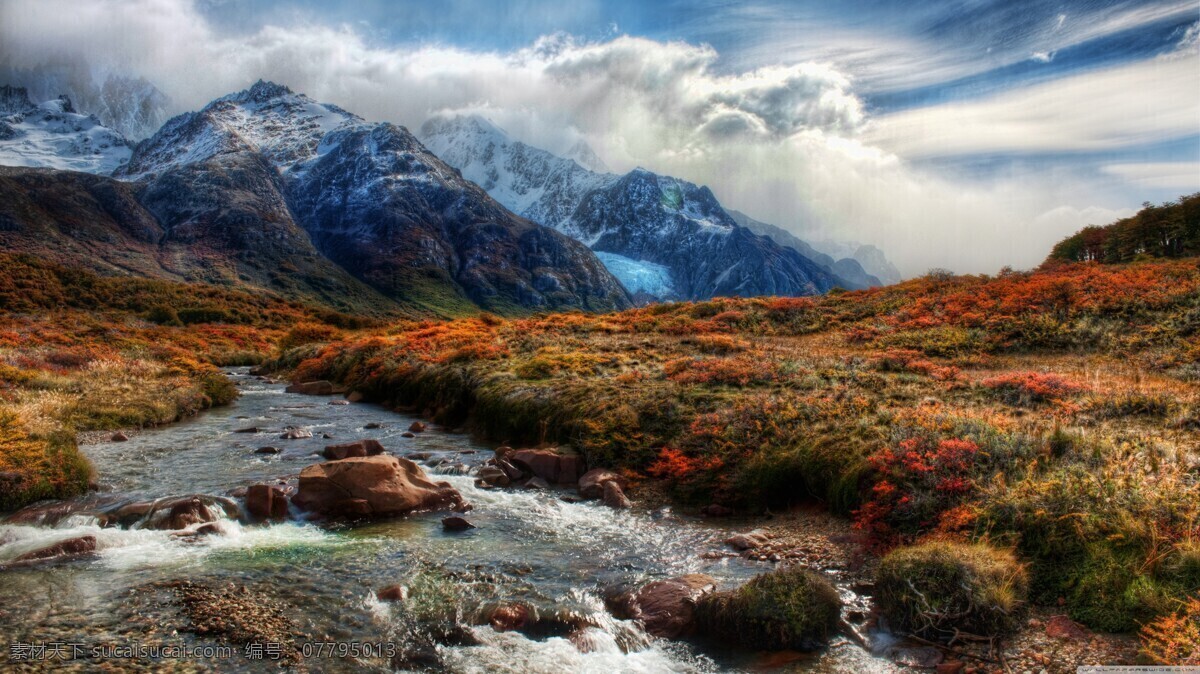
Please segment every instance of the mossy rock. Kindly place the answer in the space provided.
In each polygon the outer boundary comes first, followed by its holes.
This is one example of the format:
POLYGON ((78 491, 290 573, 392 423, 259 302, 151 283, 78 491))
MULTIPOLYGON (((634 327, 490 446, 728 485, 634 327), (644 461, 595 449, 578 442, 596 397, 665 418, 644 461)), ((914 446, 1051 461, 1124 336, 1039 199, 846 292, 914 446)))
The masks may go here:
POLYGON ((1019 627, 1028 594, 1028 577, 1025 567, 1017 561, 1011 552, 980 544, 961 544, 945 542, 931 542, 894 550, 882 559, 876 585, 878 605, 893 629, 931 639, 950 638, 958 631, 983 636, 1008 633, 1019 627))
POLYGON ((814 650, 824 645, 836 628, 840 614, 841 600, 835 588, 819 574, 797 567, 761 574, 735 591, 714 593, 704 597, 697 603, 696 612, 699 630, 703 635, 749 648, 773 650, 814 650))

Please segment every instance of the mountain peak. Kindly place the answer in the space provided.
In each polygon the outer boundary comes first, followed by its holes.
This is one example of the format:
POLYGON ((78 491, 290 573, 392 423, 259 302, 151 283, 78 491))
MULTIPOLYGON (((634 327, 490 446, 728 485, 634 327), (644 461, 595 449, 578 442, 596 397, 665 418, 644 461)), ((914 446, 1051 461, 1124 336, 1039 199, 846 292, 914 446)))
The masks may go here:
POLYGON ((127 166, 118 173, 121 178, 138 178, 182 164, 197 162, 218 155, 249 150, 261 153, 279 169, 285 171, 315 155, 323 138, 333 131, 366 124, 361 118, 335 105, 320 103, 273 82, 260 80, 249 88, 217 99, 198 112, 185 113, 170 120, 151 138, 139 146, 127 166))
POLYGON ((443 136, 469 137, 476 141, 487 139, 499 144, 505 144, 511 141, 508 134, 488 119, 478 114, 443 113, 432 117, 422 124, 419 135, 423 138, 435 138, 443 136))
POLYGON ((610 169, 585 140, 581 138, 566 152, 565 157, 575 161, 582 167, 591 171, 602 173, 609 173, 610 169))
POLYGON ((290 95, 294 93, 289 87, 261 79, 258 79, 250 88, 234 94, 232 98, 245 102, 263 102, 283 96, 290 95))

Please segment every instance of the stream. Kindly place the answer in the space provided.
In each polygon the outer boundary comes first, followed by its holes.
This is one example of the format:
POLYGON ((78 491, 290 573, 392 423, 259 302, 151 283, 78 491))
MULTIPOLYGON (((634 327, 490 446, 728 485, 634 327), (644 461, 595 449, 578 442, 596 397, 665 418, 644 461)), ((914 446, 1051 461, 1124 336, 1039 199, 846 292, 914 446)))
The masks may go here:
MULTIPOLYGON (((97 468, 101 489, 70 504, 82 510, 122 502, 192 494, 227 495, 235 488, 292 477, 317 460, 324 445, 376 437, 391 454, 430 453, 431 461, 419 461, 435 479, 449 481, 475 508, 466 516, 477 528, 462 532, 443 532, 440 512, 351 525, 314 524, 295 519, 273 524, 245 524, 225 518, 221 534, 183 538, 168 531, 102 526, 94 515, 72 514, 52 523, 0 523, 0 565, 57 541, 90 534, 98 539, 95 555, 0 569, 0 671, 16 643, 216 646, 223 642, 175 629, 187 624, 164 584, 181 579, 214 586, 243 585, 292 607, 292 617, 314 641, 404 644, 423 637, 419 611, 450 613, 470 636, 460 643, 436 645, 438 667, 455 672, 682 672, 756 671, 887 672, 895 668, 841 637, 822 652, 792 657, 782 664, 762 654, 648 637, 636 623, 612 618, 603 599, 612 588, 635 588, 652 580, 692 573, 713 575, 722 588, 734 588, 773 565, 702 553, 725 549, 722 540, 754 523, 684 517, 669 509, 614 511, 595 502, 573 502, 570 491, 477 489, 471 472, 491 456, 490 448, 462 434, 430 430, 410 438, 401 436, 416 418, 369 404, 328 404, 342 396, 301 396, 239 368, 227 371, 242 393, 236 403, 169 426, 139 433, 126 442, 104 442, 81 447, 97 468), (523 601, 544 614, 571 615, 590 621, 587 653, 562 635, 531 636, 474 625, 469 614, 485 604, 523 601), (396 583, 410 588, 409 601, 380 602, 374 591, 396 583), (312 439, 284 440, 279 434, 288 425, 312 430, 312 439), (274 456, 254 453, 267 444, 283 450, 274 456), (234 432, 256 426, 257 433, 234 432)), ((233 656, 210 658, 84 658, 56 660, 55 667, 89 671, 279 671, 276 661, 245 658, 237 646, 233 656)), ((320 672, 394 671, 390 658, 369 654, 304 659, 299 669, 320 672)), ((43 671, 47 663, 27 662, 15 671, 43 671)))

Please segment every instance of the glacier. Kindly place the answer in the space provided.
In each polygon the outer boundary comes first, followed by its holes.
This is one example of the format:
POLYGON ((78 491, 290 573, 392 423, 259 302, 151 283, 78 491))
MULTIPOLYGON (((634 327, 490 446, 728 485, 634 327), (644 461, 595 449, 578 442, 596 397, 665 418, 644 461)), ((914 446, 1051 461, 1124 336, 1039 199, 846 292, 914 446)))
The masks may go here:
POLYGON ((596 256, 608 270, 631 294, 644 293, 660 299, 672 298, 676 296, 669 267, 665 265, 634 259, 614 253, 599 251, 593 251, 596 256))

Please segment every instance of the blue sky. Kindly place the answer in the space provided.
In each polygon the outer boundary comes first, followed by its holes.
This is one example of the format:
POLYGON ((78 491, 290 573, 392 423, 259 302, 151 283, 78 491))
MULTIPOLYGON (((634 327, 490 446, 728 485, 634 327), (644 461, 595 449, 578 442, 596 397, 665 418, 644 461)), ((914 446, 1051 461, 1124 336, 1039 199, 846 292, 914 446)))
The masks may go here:
MULTIPOLYGON (((217 25, 233 32, 254 33, 266 25, 299 22, 349 25, 376 44, 391 46, 449 45, 470 51, 511 51, 523 49, 545 34, 566 33, 584 40, 601 41, 619 35, 711 45, 720 54, 712 70, 729 72, 809 60, 832 62, 852 78, 868 115, 884 116, 897 111, 970 100, 1109 67, 1152 60, 1178 49, 1200 18, 1200 2, 1171 0, 1132 2, 1125 0, 915 2, 891 0, 857 0, 853 2, 685 0, 658 2, 615 0, 485 2, 462 0, 435 3, 376 0, 336 3, 319 0, 211 0, 200 4, 201 11, 217 25)), ((1094 174, 1097 166, 1118 162, 1179 162, 1200 160, 1200 122, 1195 130, 1173 138, 1101 151, 1022 150, 916 157, 915 163, 982 174, 1016 169, 1027 164, 1074 166, 1094 174)), ((1147 190, 1144 198, 1156 201, 1176 197, 1180 186, 1168 185, 1147 190)), ((1197 97, 1197 92, 1179 91, 1180 97, 1197 97)))
POLYGON ((0 5, 0 62, 31 66, 67 51, 78 52, 98 69, 145 76, 171 97, 176 112, 192 109, 264 77, 361 114, 418 128, 432 114, 484 114, 518 139, 555 152, 584 139, 616 171, 640 166, 710 186, 724 204, 811 238, 849 239, 881 245, 907 274, 935 266, 975 272, 1036 265, 1054 242, 1081 226, 1127 216, 1144 201, 1161 202, 1200 188, 1200 0, 969 0, 956 2, 771 0, 541 1, 115 0, 10 0, 0 5))

